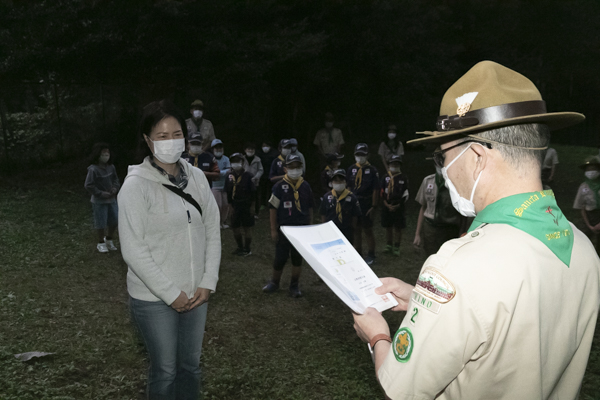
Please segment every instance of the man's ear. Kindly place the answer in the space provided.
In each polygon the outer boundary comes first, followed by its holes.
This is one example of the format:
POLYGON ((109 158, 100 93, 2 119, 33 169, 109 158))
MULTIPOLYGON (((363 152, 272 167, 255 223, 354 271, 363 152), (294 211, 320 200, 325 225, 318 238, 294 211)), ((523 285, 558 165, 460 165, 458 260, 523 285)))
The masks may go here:
POLYGON ((475 143, 469 148, 473 150, 476 155, 476 165, 475 169, 473 173, 473 180, 477 180, 480 173, 484 170, 486 166, 489 161, 489 156, 487 147, 475 143))

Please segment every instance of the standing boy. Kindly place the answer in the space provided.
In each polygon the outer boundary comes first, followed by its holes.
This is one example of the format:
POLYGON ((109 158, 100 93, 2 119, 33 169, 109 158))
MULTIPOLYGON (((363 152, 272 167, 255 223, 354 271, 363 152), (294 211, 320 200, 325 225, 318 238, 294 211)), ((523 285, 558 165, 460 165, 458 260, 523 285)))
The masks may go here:
POLYGON ((224 145, 220 139, 214 139, 211 144, 213 153, 219 168, 219 178, 213 182, 212 188, 212 192, 219 208, 220 216, 220 224, 222 229, 226 229, 229 227, 226 223, 229 209, 227 195, 225 187, 226 178, 230 171, 230 161, 228 157, 224 155, 224 145))
POLYGON ((323 197, 320 207, 321 222, 333 221, 351 244, 354 243, 354 232, 357 218, 361 215, 361 211, 359 202, 355 195, 346 188, 346 171, 342 169, 333 170, 332 185, 332 190, 326 193, 323 197))
POLYGON ((364 143, 360 143, 355 146, 354 152, 356 163, 350 166, 347 171, 348 183, 348 187, 358 198, 361 210, 361 216, 359 217, 355 234, 355 247, 359 253, 362 253, 362 232, 364 231, 369 253, 364 257, 365 261, 368 265, 372 265, 375 260, 375 240, 373 230, 373 223, 372 218, 377 204, 379 188, 379 178, 378 173, 375 167, 369 164, 368 159, 368 146, 364 143))
POLYGON ((211 189, 213 180, 219 180, 220 172, 217 161, 212 153, 204 150, 202 146, 202 135, 198 132, 193 132, 188 135, 189 151, 183 154, 181 158, 183 158, 195 167, 199 168, 203 171, 209 182, 211 189))
POLYGON ((234 255, 245 256, 251 255, 252 229, 254 225, 254 219, 250 210, 254 195, 255 189, 251 174, 243 169, 243 155, 240 153, 233 153, 230 158, 232 170, 227 176, 225 186, 231 211, 231 226, 233 230, 234 237, 237 244, 237 248, 233 253, 234 255), (244 228, 245 243, 241 232, 240 227, 244 228))
MULTIPOLYGON (((333 173, 338 169, 340 165, 340 161, 343 157, 343 155, 338 155, 338 153, 333 153, 331 154, 326 154, 326 160, 327 164, 321 173, 321 177, 320 177, 322 193, 326 193, 332 189, 330 184, 333 178, 333 173)), ((344 173, 344 183, 346 176, 344 173)))
POLYGON ((279 156, 275 159, 273 161, 270 169, 269 178, 273 184, 280 182, 283 178, 285 174, 285 162, 286 158, 291 152, 291 145, 289 139, 282 139, 279 146, 280 148, 280 152, 279 156))
POLYGON ((299 155, 288 154, 285 161, 285 174, 282 180, 274 185, 270 201, 270 212, 271 234, 272 240, 276 243, 275 256, 271 281, 262 289, 269 294, 278 290, 284 265, 291 253, 292 265, 292 275, 289 290, 290 295, 295 298, 302 295, 299 286, 299 279, 301 271, 302 257, 283 234, 279 232, 280 226, 294 226, 311 225, 313 216, 313 195, 310 186, 302 177, 302 164, 299 155))
POLYGON ((405 203, 408 198, 408 180, 405 175, 401 172, 402 157, 394 154, 389 156, 387 161, 388 167, 387 175, 381 179, 381 192, 383 200, 383 205, 381 215, 381 224, 386 230, 387 238, 386 253, 391 253, 396 256, 399 256, 402 231, 406 226, 405 217, 405 203), (394 243, 394 230, 396 238, 394 243))
POLYGON ((258 196, 258 188, 260 180, 264 172, 263 166, 260 157, 255 155, 256 151, 255 144, 248 141, 245 146, 244 166, 244 170, 252 175, 252 180, 254 184, 257 189, 254 194, 253 198, 254 208, 254 218, 258 218, 260 207, 258 196))

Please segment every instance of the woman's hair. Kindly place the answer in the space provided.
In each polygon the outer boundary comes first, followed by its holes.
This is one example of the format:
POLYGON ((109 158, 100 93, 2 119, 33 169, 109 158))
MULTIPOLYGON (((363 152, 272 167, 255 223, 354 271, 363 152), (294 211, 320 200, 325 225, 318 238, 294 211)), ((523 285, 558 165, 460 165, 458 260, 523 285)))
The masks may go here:
POLYGON ((149 136, 151 131, 159 122, 168 117, 173 117, 178 121, 181 127, 187 145, 187 127, 184 116, 178 108, 169 100, 164 99, 159 101, 155 101, 148 104, 143 108, 143 112, 139 127, 140 149, 144 156, 151 155, 151 152, 146 143, 143 135, 149 136))
POLYGON ((89 160, 90 164, 99 164, 99 158, 103 150, 107 149, 110 153, 110 156, 108 161, 107 164, 111 164, 113 163, 113 159, 114 157, 113 152, 108 144, 103 142, 98 142, 100 143, 95 143, 92 148, 91 155, 90 153, 89 160))

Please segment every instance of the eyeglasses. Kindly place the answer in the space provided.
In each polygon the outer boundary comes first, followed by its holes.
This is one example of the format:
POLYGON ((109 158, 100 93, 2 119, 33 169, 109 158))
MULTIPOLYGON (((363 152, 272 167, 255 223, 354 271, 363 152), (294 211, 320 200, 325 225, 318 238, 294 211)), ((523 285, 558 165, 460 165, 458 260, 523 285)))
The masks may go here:
POLYGON ((450 147, 443 150, 438 150, 432 153, 434 163, 436 167, 443 168, 445 163, 445 153, 450 150, 457 147, 461 146, 467 143, 477 143, 481 145, 485 146, 489 149, 493 149, 490 143, 481 142, 476 140, 467 140, 465 141, 450 147))

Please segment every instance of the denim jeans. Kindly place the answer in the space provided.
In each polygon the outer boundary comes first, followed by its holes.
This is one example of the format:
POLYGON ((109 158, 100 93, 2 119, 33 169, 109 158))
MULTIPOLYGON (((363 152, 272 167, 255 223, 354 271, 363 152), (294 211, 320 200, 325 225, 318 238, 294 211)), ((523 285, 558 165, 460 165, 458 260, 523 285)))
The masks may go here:
POLYGON ((207 303, 188 312, 179 313, 163 302, 151 302, 130 298, 130 310, 132 318, 145 343, 150 361, 147 390, 148 400, 192 400, 199 399, 201 387, 201 373, 199 365, 207 312, 207 303))

